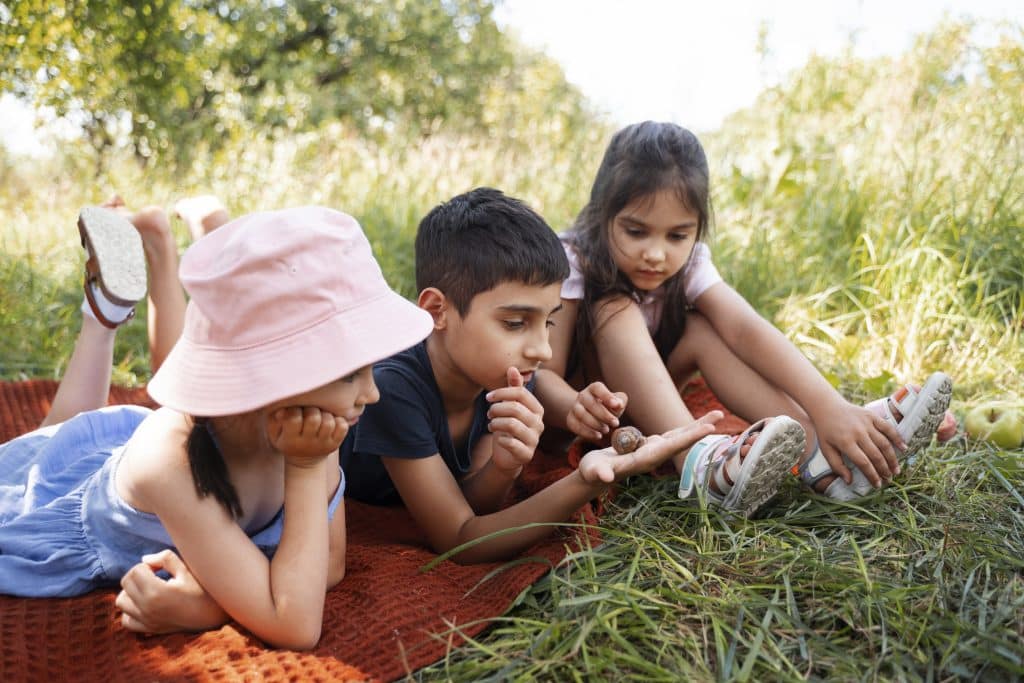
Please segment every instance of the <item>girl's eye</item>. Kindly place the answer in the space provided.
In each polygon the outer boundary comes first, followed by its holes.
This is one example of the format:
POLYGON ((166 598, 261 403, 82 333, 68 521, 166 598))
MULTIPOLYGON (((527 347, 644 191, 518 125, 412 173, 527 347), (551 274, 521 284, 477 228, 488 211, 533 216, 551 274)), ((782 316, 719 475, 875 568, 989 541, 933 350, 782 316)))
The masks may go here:
POLYGON ((348 375, 343 377, 342 381, 346 383, 354 383, 359 377, 363 373, 373 366, 367 366, 362 368, 361 368, 348 375))
POLYGON ((671 241, 678 242, 686 241, 691 236, 687 233, 672 233, 668 236, 671 241))
POLYGON ((633 238, 642 238, 645 234, 643 230, 638 228, 632 227, 626 227, 625 230, 626 235, 633 238))
POLYGON ((548 328, 552 328, 556 326, 556 322, 554 320, 548 319, 546 322, 546 327, 548 328))
POLYGON ((525 324, 523 320, 504 320, 503 323, 506 328, 512 330, 517 330, 523 328, 525 324))

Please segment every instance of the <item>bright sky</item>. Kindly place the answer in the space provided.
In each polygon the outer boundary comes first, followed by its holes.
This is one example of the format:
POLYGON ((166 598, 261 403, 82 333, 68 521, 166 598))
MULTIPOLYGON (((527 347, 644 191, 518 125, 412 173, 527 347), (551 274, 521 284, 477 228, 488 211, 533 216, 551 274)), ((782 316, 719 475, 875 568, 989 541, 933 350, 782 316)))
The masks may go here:
MULTIPOLYGON (((945 16, 972 16, 978 19, 1024 21, 1024 7, 1019 0, 702 0, 501 0, 496 15, 500 24, 517 32, 525 43, 542 49, 562 64, 570 81, 579 86, 587 97, 620 124, 647 119, 671 120, 700 132, 716 128, 727 114, 752 103, 759 91, 806 62, 810 54, 835 55, 853 38, 857 55, 899 54, 910 46, 914 35, 931 29, 945 16), (763 64, 756 52, 760 28, 766 28, 768 59, 763 64)), ((43 149, 33 127, 30 112, 6 95, 0 97, 0 138, 14 152, 40 153, 43 149)))
POLYGON ((944 16, 1024 21, 1024 5, 1018 0, 702 0, 504 0, 497 13, 499 23, 518 32, 524 43, 542 49, 562 64, 568 78, 619 124, 647 119, 670 120, 699 131, 715 129, 726 115, 752 103, 759 92, 805 62, 811 54, 837 55, 853 36, 856 55, 869 56, 900 53, 912 45, 913 35, 931 30, 944 16), (764 64, 756 54, 760 27, 766 27, 769 58, 764 64))

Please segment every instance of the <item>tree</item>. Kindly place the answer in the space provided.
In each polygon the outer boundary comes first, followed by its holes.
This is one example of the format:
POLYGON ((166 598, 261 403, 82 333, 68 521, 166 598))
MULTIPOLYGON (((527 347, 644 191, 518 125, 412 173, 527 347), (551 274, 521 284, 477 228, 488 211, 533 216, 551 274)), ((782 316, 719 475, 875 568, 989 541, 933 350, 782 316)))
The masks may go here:
POLYGON ((497 29, 490 0, 446 0, 437 3, 400 0, 337 3, 320 0, 244 0, 237 2, 210 0, 147 0, 140 2, 15 0, 0 3, 0 87, 80 123, 92 145, 102 151, 124 137, 142 159, 166 150, 182 161, 199 142, 210 145, 257 130, 307 129, 327 120, 344 120, 366 131, 397 125, 427 132, 439 123, 479 121, 492 79, 511 68, 517 48, 497 29))

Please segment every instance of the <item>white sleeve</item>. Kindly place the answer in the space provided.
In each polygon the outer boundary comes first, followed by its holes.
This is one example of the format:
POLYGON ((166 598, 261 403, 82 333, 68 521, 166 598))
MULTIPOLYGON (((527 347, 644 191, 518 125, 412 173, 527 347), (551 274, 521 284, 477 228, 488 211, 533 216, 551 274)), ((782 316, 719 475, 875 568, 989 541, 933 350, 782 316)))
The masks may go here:
POLYGON ((570 273, 567 279, 563 281, 561 291, 561 298, 568 300, 580 300, 584 298, 584 280, 583 275, 579 269, 579 264, 577 255, 575 249, 567 241, 563 239, 562 244, 568 260, 570 268, 570 273))
MULTIPOLYGON (((709 247, 703 242, 699 242, 695 245, 684 276, 684 282, 685 294, 688 302, 691 306, 696 302, 697 298, 713 285, 723 280, 712 261, 709 247)), ((563 298, 566 298, 564 293, 565 289, 563 284, 563 298)))

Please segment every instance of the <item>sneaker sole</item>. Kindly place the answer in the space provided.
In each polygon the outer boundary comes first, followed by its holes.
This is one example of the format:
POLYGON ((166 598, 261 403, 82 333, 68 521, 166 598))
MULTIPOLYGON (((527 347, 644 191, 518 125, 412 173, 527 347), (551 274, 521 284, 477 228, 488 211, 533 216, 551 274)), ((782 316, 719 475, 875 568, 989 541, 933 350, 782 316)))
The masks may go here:
POLYGON ((83 242, 95 257, 99 266, 101 291, 114 303, 123 306, 132 306, 146 296, 146 264, 142 241, 134 226, 116 212, 98 207, 84 207, 80 213, 78 225, 83 242))
POLYGON ((754 447, 744 460, 744 467, 749 463, 750 470, 741 469, 740 476, 730 493, 737 492, 735 499, 728 495, 721 505, 734 513, 750 518, 765 504, 775 496, 793 466, 805 449, 806 437, 803 429, 797 421, 784 416, 775 418, 761 433, 754 447))
MULTIPOLYGON (((907 450, 902 452, 897 451, 897 457, 901 464, 912 464, 920 450, 930 444, 950 403, 953 385, 951 378, 941 372, 936 372, 930 375, 918 393, 918 399, 909 413, 904 415, 895 428, 907 445, 907 450)), ((837 498, 841 500, 854 500, 872 494, 875 489, 860 469, 844 456, 845 463, 850 469, 853 475, 852 483, 846 486, 852 492, 852 496, 837 498)))
POLYGON ((897 430, 908 446, 907 450, 900 454, 901 460, 905 461, 915 456, 917 452, 930 443, 937 430, 950 403, 953 386, 951 378, 941 372, 934 372, 926 381, 918 395, 918 399, 909 415, 905 415, 897 426, 897 430))

